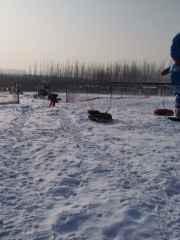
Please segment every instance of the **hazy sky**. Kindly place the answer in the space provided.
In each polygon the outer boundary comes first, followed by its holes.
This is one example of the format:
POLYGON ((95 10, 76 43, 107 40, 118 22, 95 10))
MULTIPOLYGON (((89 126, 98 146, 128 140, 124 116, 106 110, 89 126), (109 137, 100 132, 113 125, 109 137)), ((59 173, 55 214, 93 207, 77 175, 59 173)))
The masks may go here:
POLYGON ((149 61, 155 60, 158 62, 166 59, 170 51, 170 47, 172 39, 180 30, 180 0, 80 0, 0 0, 0 68, 9 69, 18 69, 27 70, 31 64, 33 66, 36 61, 39 66, 51 61, 55 63, 65 63, 68 59, 71 61, 78 60, 81 62, 92 62, 105 63, 109 61, 132 60, 136 60, 140 61, 146 59, 149 61))

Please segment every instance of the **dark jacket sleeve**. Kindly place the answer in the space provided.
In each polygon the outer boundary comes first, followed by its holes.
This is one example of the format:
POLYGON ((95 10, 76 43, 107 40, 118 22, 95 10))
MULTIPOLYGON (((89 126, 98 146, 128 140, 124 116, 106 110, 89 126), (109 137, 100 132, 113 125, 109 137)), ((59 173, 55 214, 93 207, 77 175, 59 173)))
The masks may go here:
POLYGON ((161 72, 161 75, 164 76, 168 74, 169 74, 171 66, 165 69, 161 72))

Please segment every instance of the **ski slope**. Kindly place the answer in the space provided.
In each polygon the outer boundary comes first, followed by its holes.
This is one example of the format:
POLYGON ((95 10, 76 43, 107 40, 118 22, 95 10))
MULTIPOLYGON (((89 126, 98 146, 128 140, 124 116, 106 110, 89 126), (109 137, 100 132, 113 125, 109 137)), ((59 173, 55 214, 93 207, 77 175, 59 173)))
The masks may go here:
MULTIPOLYGON (((114 121, 107 123, 99 123, 88 120, 87 110, 94 108, 105 112, 110 106, 110 101, 106 99, 77 103, 65 103, 65 95, 58 94, 63 100, 53 108, 48 108, 49 102, 44 100, 33 99, 33 93, 25 93, 21 96, 19 105, 0 105, 0 119, 1 123, 0 134, 1 138, 0 145, 0 240, 120 240, 180 240, 180 139, 179 135, 180 123, 173 122, 162 116, 153 116, 154 108, 162 108, 163 97, 152 97, 145 99, 126 99, 112 100, 110 111, 114 121)), ((165 107, 174 110, 174 97, 166 97, 165 102, 165 107)))

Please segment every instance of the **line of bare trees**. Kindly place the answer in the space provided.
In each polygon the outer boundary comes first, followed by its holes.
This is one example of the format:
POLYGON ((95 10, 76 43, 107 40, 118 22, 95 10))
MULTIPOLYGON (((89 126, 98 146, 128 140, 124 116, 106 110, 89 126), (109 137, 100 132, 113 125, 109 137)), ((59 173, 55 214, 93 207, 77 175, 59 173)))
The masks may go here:
POLYGON ((23 74, 0 74, 0 86, 7 86, 11 85, 15 82, 19 81, 21 83, 23 91, 34 91, 40 79, 45 79, 51 82, 52 90, 59 90, 64 88, 68 84, 79 85, 94 84, 104 86, 109 86, 111 81, 127 81, 160 82, 170 82, 168 77, 161 78, 160 71, 164 68, 163 64, 158 64, 154 62, 149 62, 145 60, 143 62, 131 61, 130 62, 126 61, 122 62, 122 61, 111 63, 101 64, 95 63, 91 63, 87 64, 84 62, 75 61, 73 62, 67 61, 66 64, 56 64, 47 62, 46 65, 39 65, 35 62, 34 66, 29 66, 29 70, 23 74))

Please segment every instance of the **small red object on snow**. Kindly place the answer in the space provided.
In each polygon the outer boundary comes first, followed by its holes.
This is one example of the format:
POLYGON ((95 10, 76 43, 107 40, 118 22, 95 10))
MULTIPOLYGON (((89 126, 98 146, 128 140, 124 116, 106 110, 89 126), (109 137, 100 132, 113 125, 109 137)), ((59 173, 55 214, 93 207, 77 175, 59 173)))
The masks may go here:
POLYGON ((93 109, 88 110, 88 113, 91 114, 95 114, 99 113, 99 110, 93 109))
POLYGON ((170 116, 174 115, 174 111, 167 109, 155 109, 154 112, 155 115, 169 116, 170 116))

